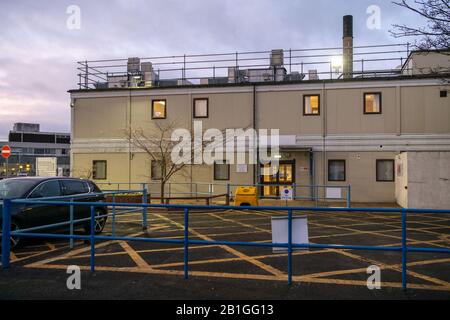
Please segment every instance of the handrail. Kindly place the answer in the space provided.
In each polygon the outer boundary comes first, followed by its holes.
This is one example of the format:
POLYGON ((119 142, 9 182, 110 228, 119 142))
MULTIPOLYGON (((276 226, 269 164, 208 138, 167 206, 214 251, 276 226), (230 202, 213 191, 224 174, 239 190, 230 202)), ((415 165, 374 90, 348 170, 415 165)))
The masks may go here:
MULTIPOLYGON (((129 203, 85 202, 76 202, 75 206, 90 206, 90 222, 91 231, 90 235, 58 234, 33 232, 29 233, 22 230, 11 232, 11 206, 15 204, 42 204, 43 201, 15 199, 17 200, 5 199, 3 206, 2 269, 10 268, 10 236, 31 237, 39 237, 69 239, 79 239, 90 240, 91 247, 90 260, 91 271, 95 272, 95 241, 100 240, 113 240, 184 244, 184 278, 189 278, 189 244, 210 245, 279 247, 288 248, 288 284, 292 283, 293 270, 292 265, 293 248, 316 248, 327 249, 388 251, 401 252, 402 256, 402 289, 407 290, 407 252, 415 252, 450 253, 450 248, 423 248, 407 246, 407 214, 413 213, 432 214, 450 214, 450 210, 393 208, 338 208, 322 207, 324 208, 299 206, 289 207, 266 206, 250 207, 224 206, 213 205, 211 206, 197 205, 171 204, 129 203), (401 225, 402 231, 401 246, 374 246, 352 245, 322 244, 300 244, 292 242, 292 223, 294 211, 352 212, 401 213, 401 225), (211 210, 288 211, 288 243, 228 241, 199 240, 189 239, 189 214, 196 214, 192 209, 201 210, 211 210), (143 209, 150 208, 174 208, 183 209, 184 219, 184 239, 168 239, 120 236, 103 236, 95 235, 94 229, 95 219, 95 208, 100 206, 105 207, 139 207, 143 209)), ((60 201, 45 201, 50 205, 74 205, 74 202, 60 201)), ((40 226, 41 231, 49 226, 40 226)), ((38 230, 38 227, 31 230, 38 230)), ((143 219, 148 218, 143 215, 143 219)))

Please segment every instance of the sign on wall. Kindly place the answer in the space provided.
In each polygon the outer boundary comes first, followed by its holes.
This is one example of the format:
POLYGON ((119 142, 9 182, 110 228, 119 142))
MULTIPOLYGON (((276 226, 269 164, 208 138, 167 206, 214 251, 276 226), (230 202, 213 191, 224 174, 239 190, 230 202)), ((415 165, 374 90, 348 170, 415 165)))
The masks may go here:
POLYGON ((329 187, 327 188, 326 189, 326 198, 329 199, 341 199, 342 197, 342 195, 341 188, 337 188, 329 187))
POLYGON ((40 157, 36 158, 36 176, 47 177, 52 177, 57 175, 57 158, 55 157, 40 157))
POLYGON ((247 164, 237 164, 236 168, 236 172, 239 173, 246 173, 248 172, 248 168, 247 164))

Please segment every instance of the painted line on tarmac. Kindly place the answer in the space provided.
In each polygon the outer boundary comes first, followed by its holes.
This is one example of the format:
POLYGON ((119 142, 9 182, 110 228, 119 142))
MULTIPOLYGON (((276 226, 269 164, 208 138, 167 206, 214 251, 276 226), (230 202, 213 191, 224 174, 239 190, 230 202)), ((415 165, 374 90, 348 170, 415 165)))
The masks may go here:
MULTIPOLYGON (((232 254, 236 256, 240 257, 244 259, 248 262, 259 267, 260 268, 274 275, 278 276, 282 276, 285 274, 284 273, 277 269, 271 266, 265 264, 257 260, 253 259, 250 257, 235 249, 225 245, 220 246, 220 247, 232 254)), ((211 238, 202 234, 194 229, 190 228, 189 227, 189 231, 195 235, 207 241, 213 241, 215 240, 211 238)), ((184 228, 184 226, 174 221, 167 217, 163 217, 163 216, 157 214, 160 218, 165 219, 169 221, 171 221, 179 226, 184 228)))
MULTIPOLYGON (((221 273, 202 271, 190 271, 189 274, 191 276, 215 278, 225 278, 243 280, 254 280, 277 281, 287 282, 287 277, 285 276, 246 274, 221 273)), ((344 285, 359 286, 367 287, 367 282, 365 281, 324 278, 314 278, 306 276, 293 276, 293 281, 299 283, 311 283, 344 285)), ((172 275, 183 276, 185 272, 176 270, 154 270, 133 267, 129 268, 119 268, 121 272, 137 273, 163 275, 172 275)), ((450 288, 442 286, 416 284, 408 284, 408 289, 414 289, 440 291, 450 291, 450 288)), ((398 282, 383 282, 382 287, 398 288, 402 288, 402 283, 398 282)), ((43 265, 41 269, 67 269, 67 265, 43 265)), ((116 272, 118 268, 112 267, 98 266, 95 270, 102 271, 109 271, 116 272)), ((88 271, 91 268, 88 266, 80 266, 80 269, 88 271)))

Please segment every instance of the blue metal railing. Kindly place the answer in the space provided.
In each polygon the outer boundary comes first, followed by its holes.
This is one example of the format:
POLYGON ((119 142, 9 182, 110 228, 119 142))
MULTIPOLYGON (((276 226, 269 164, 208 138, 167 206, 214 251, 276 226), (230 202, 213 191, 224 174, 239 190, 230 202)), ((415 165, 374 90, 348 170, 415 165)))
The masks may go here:
MULTIPOLYGON (((169 198, 173 196, 193 196, 191 197, 206 196, 221 195, 226 193, 231 198, 238 187, 257 187, 258 197, 262 199, 279 199, 281 196, 266 196, 262 195, 262 188, 267 187, 276 187, 280 189, 283 187, 289 187, 293 189, 293 200, 297 200, 314 201, 315 206, 319 206, 319 201, 333 201, 346 203, 346 207, 351 207, 351 185, 305 185, 294 183, 269 183, 243 184, 194 182, 167 182, 165 188, 165 195, 169 198), (336 198, 331 198, 327 196, 327 188, 340 189, 341 196, 336 198)), ((160 183, 156 182, 147 183, 143 182, 130 183, 124 182, 104 182, 96 184, 104 191, 118 191, 124 186, 130 188, 136 187, 145 190, 155 198, 160 197, 160 183)))
POLYGON ((136 241, 154 243, 184 244, 184 278, 189 278, 189 244, 267 247, 275 247, 288 248, 288 284, 292 283, 293 268, 292 257, 294 248, 361 250, 380 251, 401 252, 402 258, 402 286, 405 291, 407 287, 407 252, 415 252, 450 253, 450 248, 424 248, 407 246, 407 214, 450 214, 449 210, 390 208, 352 208, 284 207, 268 206, 252 207, 218 206, 189 205, 175 204, 170 205, 164 204, 133 203, 73 202, 46 200, 45 204, 56 205, 90 206, 90 235, 84 235, 44 233, 29 232, 34 230, 48 228, 48 226, 27 229, 11 232, 11 205, 16 204, 42 204, 42 200, 12 200, 6 199, 3 204, 2 269, 10 268, 10 236, 23 237, 77 239, 90 240, 90 264, 91 272, 95 271, 95 242, 105 240, 136 241), (374 246, 352 245, 322 244, 301 244, 293 243, 292 230, 293 211, 332 212, 360 212, 383 213, 401 213, 401 246, 374 246), (269 211, 288 211, 288 243, 228 241, 199 240, 189 239, 189 220, 190 210, 228 210, 269 211), (182 209, 184 214, 184 239, 170 239, 118 236, 105 236, 95 235, 95 207, 132 207, 144 209, 153 208, 163 208, 182 209))

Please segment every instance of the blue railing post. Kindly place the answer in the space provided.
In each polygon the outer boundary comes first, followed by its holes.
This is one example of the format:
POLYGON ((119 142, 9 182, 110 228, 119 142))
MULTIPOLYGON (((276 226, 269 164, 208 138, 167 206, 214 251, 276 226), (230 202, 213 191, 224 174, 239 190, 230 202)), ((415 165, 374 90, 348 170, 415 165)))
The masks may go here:
POLYGON ((185 207, 184 212, 184 278, 188 280, 189 272, 188 264, 189 258, 188 256, 189 252, 189 209, 185 207))
POLYGON ((90 268, 91 272, 95 272, 95 210, 94 206, 90 206, 90 216, 91 214, 90 221, 90 243, 91 247, 90 250, 90 268))
POLYGON ((2 269, 6 269, 10 267, 10 244, 11 222, 11 200, 5 199, 3 203, 3 210, 2 233, 2 269))
POLYGON ((148 200, 146 184, 144 182, 142 185, 143 196, 142 194, 142 204, 144 204, 143 208, 142 209, 142 220, 143 218, 142 224, 142 228, 145 232, 148 228, 147 215, 147 207, 144 205, 146 205, 148 200))
POLYGON ((402 235, 402 287, 406 292, 407 286, 407 211, 406 209, 402 209, 401 213, 402 235))
POLYGON ((74 233, 74 206, 72 203, 74 199, 72 197, 70 200, 71 203, 70 208, 70 236, 71 236, 69 240, 69 245, 70 249, 73 249, 74 245, 74 238, 72 237, 74 233))
POLYGON ((351 185, 348 185, 347 192, 347 208, 350 208, 351 206, 351 185))
POLYGON ((289 285, 292 284, 292 237, 292 210, 288 210, 288 281, 289 285))
POLYGON ((116 196, 114 192, 112 195, 112 211, 112 236, 115 236, 116 234, 115 230, 116 226, 116 213, 115 196, 116 196))

